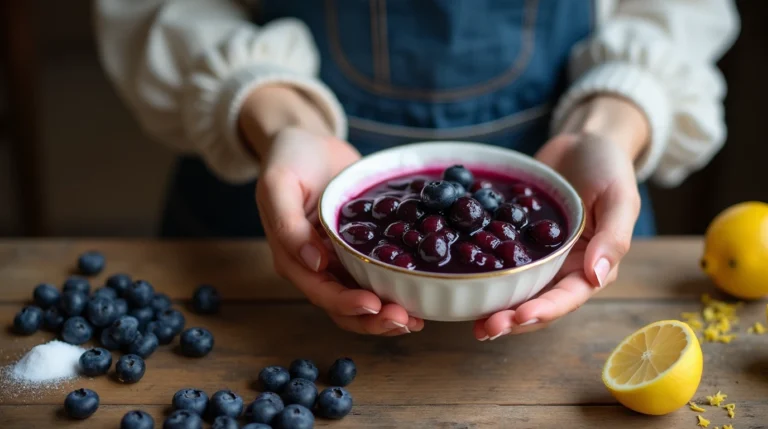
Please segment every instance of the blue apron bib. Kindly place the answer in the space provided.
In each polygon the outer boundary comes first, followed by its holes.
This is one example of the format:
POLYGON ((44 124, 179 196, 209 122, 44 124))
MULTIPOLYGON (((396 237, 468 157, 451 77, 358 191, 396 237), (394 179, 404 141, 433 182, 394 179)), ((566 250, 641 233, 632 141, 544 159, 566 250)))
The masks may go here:
MULTIPOLYGON (((392 146, 426 140, 457 140, 483 142, 514 149, 532 155, 547 140, 551 108, 566 88, 566 66, 572 46, 590 35, 593 29, 593 2, 561 0, 261 0, 256 23, 261 24, 284 17, 295 17, 306 23, 312 32, 322 58, 320 77, 336 94, 349 118, 349 141, 364 155, 392 146)), ((233 186, 217 180, 197 158, 179 158, 164 215, 161 235, 175 237, 245 237, 264 236, 254 199, 255 183, 233 186)), ((635 236, 655 234, 655 227, 646 187, 639 185, 644 207, 635 229, 635 236)))

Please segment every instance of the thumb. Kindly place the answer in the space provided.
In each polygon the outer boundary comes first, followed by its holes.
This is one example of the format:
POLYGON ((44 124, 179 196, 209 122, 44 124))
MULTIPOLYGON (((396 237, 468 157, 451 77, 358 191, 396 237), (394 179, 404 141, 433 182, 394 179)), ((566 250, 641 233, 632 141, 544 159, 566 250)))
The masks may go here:
POLYGON ((631 186, 626 187, 615 184, 609 187, 597 199, 593 207, 593 213, 595 220, 595 234, 587 245, 584 261, 584 270, 587 278, 594 286, 601 287, 607 283, 609 275, 617 266, 630 247, 634 226, 639 215, 640 205, 640 198, 633 181, 631 186))
POLYGON ((308 219, 305 207, 305 201, 311 200, 309 193, 302 185, 300 180, 291 170, 278 167, 268 169, 260 178, 257 187, 257 202, 267 235, 271 242, 281 247, 289 255, 295 258, 306 267, 314 272, 324 270, 328 262, 327 251, 320 236, 308 219))

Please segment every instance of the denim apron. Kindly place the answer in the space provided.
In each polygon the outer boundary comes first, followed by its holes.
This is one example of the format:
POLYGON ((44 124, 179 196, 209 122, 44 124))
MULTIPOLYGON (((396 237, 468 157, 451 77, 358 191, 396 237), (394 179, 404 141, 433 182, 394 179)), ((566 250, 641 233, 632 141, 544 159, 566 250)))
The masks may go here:
MULTIPOLYGON (((295 17, 306 23, 312 32, 322 58, 320 77, 336 94, 349 118, 349 141, 364 155, 389 147, 416 141, 439 140, 475 141, 506 147, 531 155, 547 140, 551 109, 567 86, 565 71, 571 47, 593 31, 595 10, 592 1, 554 0, 261 0, 255 23, 262 24, 282 17, 295 17)), ((182 156, 177 164, 162 223, 162 235, 169 237, 255 237, 264 235, 255 203, 255 183, 233 186, 217 180, 199 159, 182 156)), ((654 235, 655 225, 646 187, 640 184, 643 205, 634 236, 654 235)))

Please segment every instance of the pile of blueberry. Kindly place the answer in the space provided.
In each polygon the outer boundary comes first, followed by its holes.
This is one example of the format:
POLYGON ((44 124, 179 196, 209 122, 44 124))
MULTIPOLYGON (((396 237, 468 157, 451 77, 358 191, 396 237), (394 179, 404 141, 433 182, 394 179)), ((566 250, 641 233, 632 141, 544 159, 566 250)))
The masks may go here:
POLYGON ((485 179, 477 180, 471 171, 460 165, 454 165, 440 172, 441 178, 431 178, 433 172, 424 172, 379 184, 343 206, 340 213, 339 235, 351 246, 377 260, 411 270, 457 273, 482 272, 522 266, 549 254, 561 245, 566 237, 562 212, 548 196, 531 185, 497 175, 487 174, 485 179))
MULTIPOLYGON (((344 388, 353 381, 357 372, 354 362, 348 358, 342 358, 335 361, 328 373, 328 381, 331 386, 318 393, 315 383, 319 375, 318 367, 310 360, 298 359, 292 362, 288 369, 278 366, 267 367, 260 372, 259 377, 263 392, 252 402, 245 407, 242 397, 230 390, 219 390, 210 397, 202 390, 190 388, 180 390, 173 396, 172 403, 174 410, 166 419, 163 425, 163 429, 201 429, 204 420, 211 421, 213 429, 240 429, 238 419, 243 415, 247 423, 242 429, 310 429, 314 427, 315 416, 313 410, 318 416, 330 419, 341 419, 351 411, 353 403, 352 395, 344 388)), ((99 407, 99 396, 91 390, 79 389, 66 396, 65 405, 66 412, 73 418, 84 419, 92 415, 99 407)), ((120 429, 154 429, 154 419, 144 411, 134 409, 123 416, 120 429)))

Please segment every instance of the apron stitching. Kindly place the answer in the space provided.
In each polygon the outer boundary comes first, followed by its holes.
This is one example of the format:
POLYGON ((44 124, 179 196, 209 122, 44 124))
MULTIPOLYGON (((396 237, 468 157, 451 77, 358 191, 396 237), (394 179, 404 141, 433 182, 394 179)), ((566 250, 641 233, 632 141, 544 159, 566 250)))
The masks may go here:
POLYGON ((546 115, 551 111, 551 105, 547 103, 526 109, 513 114, 495 120, 473 125, 451 128, 436 129, 412 127, 388 124, 352 116, 348 117, 349 128, 389 136, 422 139, 454 139, 492 135, 546 115))
POLYGON ((438 102, 455 101, 474 97, 489 93, 508 85, 520 76, 529 63, 532 56, 535 44, 535 26, 539 0, 526 0, 521 46, 521 51, 511 67, 501 74, 482 83, 462 88, 443 90, 428 90, 412 88, 404 88, 372 81, 353 66, 349 61, 341 48, 336 9, 336 0, 326 0, 326 16, 329 45, 332 55, 339 69, 348 79, 371 93, 392 98, 438 102))
POLYGON ((378 0, 379 12, 379 21, 378 25, 379 29, 379 39, 381 74, 380 78, 385 82, 390 83, 390 77, 389 55, 388 40, 388 29, 386 0, 378 0))
POLYGON ((372 57, 374 81, 381 81, 381 63, 380 46, 378 24, 379 24, 377 14, 377 0, 369 0, 370 12, 370 29, 372 50, 371 48, 372 57))

